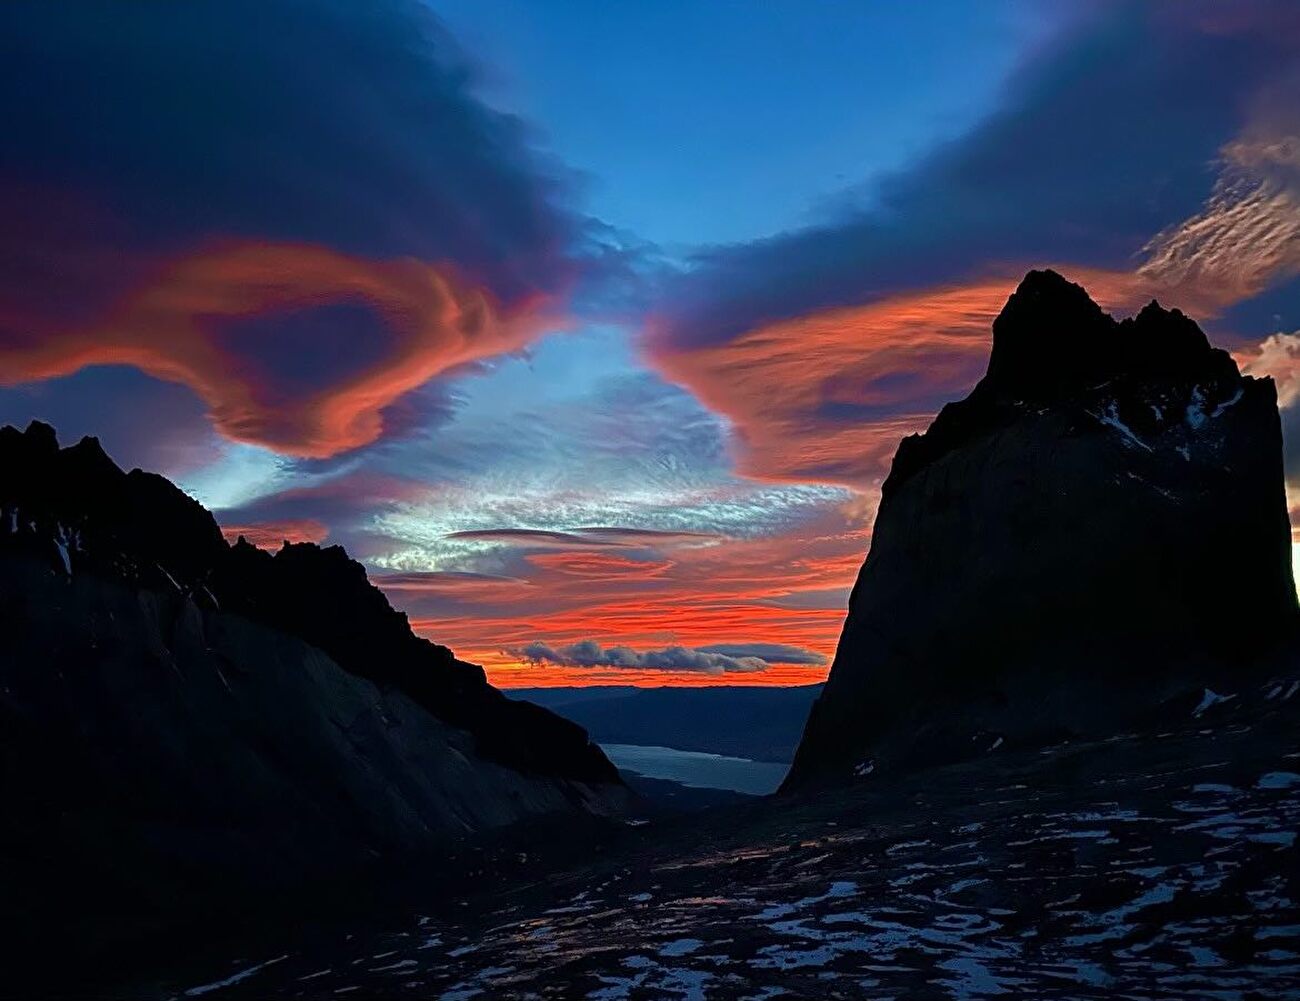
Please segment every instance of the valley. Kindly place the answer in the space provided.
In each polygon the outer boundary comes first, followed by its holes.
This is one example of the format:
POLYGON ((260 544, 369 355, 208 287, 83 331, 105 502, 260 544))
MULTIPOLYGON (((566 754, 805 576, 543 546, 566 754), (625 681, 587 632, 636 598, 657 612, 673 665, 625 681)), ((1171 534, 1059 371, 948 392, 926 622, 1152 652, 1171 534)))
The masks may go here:
MULTIPOLYGON (((196 967, 155 988, 157 995, 243 998, 344 996, 637 999, 846 998, 968 999, 994 997, 1275 999, 1294 996, 1300 981, 1300 871, 1294 863, 1300 822, 1300 756, 1293 738, 1300 707, 1297 678, 1281 678, 1201 713, 1184 704, 1166 731, 1004 753, 907 777, 871 776, 832 796, 763 802, 676 819, 590 830, 583 860, 529 856, 526 876, 465 900, 413 903, 404 919, 344 927, 316 941, 259 942, 259 951, 196 967)), ((504 849, 483 864, 511 871, 504 849)))

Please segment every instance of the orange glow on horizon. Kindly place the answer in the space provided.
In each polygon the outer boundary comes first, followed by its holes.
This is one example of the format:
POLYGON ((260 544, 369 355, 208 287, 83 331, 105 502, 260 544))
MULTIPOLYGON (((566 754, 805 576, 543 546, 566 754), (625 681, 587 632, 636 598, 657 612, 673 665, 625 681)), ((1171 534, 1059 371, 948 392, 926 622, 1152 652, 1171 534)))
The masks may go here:
MULTIPOLYGON (((673 550, 671 559, 647 559, 645 573, 626 566, 638 562, 626 555, 583 551, 528 554, 538 576, 529 582, 503 582, 498 586, 468 577, 455 614, 421 614, 417 599, 419 583, 397 574, 389 586, 381 576, 375 581, 408 609, 415 632, 454 649, 459 657, 482 665, 492 683, 505 688, 606 685, 804 685, 825 680, 845 614, 844 601, 866 553, 867 533, 854 516, 839 512, 789 535, 673 550), (798 647, 826 657, 826 664, 769 664, 765 671, 712 673, 602 667, 571 667, 528 661, 511 652, 539 639, 557 647, 585 640, 642 651, 676 645, 695 648, 724 643, 767 643, 798 647), (593 590, 593 574, 608 570, 593 590), (492 587, 482 604, 483 588, 492 587)), ((459 588, 453 575, 437 575, 436 585, 440 599, 459 588)))
MULTIPOLYGON (((757 479, 847 486, 857 495, 835 515, 779 536, 672 549, 649 558, 579 548, 527 553, 528 579, 494 586, 492 607, 475 603, 473 591, 490 585, 467 581, 455 614, 412 614, 413 627, 484 667, 493 683, 503 687, 609 685, 793 685, 819 682, 826 678, 846 612, 842 603, 863 562, 879 487, 902 436, 924 430, 942 403, 964 397, 986 368, 993 321, 1018 281, 1003 274, 962 285, 895 294, 873 304, 825 310, 756 328, 726 342, 693 346, 654 334, 646 344, 653 365, 734 423, 740 471, 757 479), (581 667, 529 662, 513 652, 536 640, 557 648, 586 640, 645 651, 676 644, 691 648, 730 643, 786 644, 822 654, 827 665, 772 664, 758 672, 705 673, 581 667)), ((1135 307, 1161 288, 1143 273, 1064 268, 1107 310, 1135 307)), ((1207 314, 1221 303, 1193 297, 1188 306, 1207 314)), ((444 582, 440 586, 454 599, 458 589, 444 582)))
POLYGON ((643 688, 666 687, 710 687, 719 686, 740 687, 788 687, 821 683, 825 680, 830 668, 799 665, 771 665, 767 671, 754 674, 701 675, 684 672, 650 671, 623 669, 581 669, 559 668, 549 665, 538 668, 523 663, 515 666, 484 664, 489 682, 500 689, 624 686, 643 688))
MULTIPOLYGON (((413 616, 415 628, 484 666, 492 682, 503 687, 591 685, 795 685, 825 680, 846 610, 799 597, 850 589, 864 558, 879 487, 902 436, 924 430, 943 402, 964 397, 986 368, 993 320, 1016 285, 1017 278, 996 276, 961 285, 897 294, 867 305, 826 310, 757 328, 726 342, 692 347, 653 335, 647 345, 653 364, 735 425, 740 471, 759 479, 848 486, 858 495, 840 514, 844 522, 776 537, 671 551, 670 558, 642 561, 619 554, 570 550, 526 555, 538 575, 492 611, 486 621, 467 616, 413 616), (645 650, 678 644, 691 648, 733 642, 788 644, 825 655, 826 666, 775 664, 760 672, 700 673, 577 667, 529 662, 510 652, 536 640, 558 647, 584 640, 645 650)), ((1141 273, 1064 268, 1108 310, 1134 307, 1157 289, 1141 273)))

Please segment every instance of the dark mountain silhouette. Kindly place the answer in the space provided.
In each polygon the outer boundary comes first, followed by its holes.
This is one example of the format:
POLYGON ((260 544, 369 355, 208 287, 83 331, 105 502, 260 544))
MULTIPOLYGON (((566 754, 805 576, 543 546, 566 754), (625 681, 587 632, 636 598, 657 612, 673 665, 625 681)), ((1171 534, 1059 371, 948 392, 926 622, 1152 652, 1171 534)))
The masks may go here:
POLYGON ((958 759, 994 749, 1119 730, 1185 711, 1207 693, 1228 691, 1294 641, 1297 622, 1276 395, 1272 380, 1242 377, 1229 354, 1213 348, 1192 319, 1154 303, 1120 323, 1104 313, 1081 288, 1049 270, 1029 272, 995 322, 988 372, 966 399, 945 406, 925 433, 902 441, 883 489, 869 554, 858 579, 828 683, 810 714, 786 790, 902 767, 958 759))
POLYGON ((10 946, 52 928, 92 927, 101 944, 175 921, 248 891, 267 901, 303 885, 417 858, 427 869, 454 840, 546 814, 617 814, 629 799, 618 773, 582 728, 536 705, 507 698, 488 684, 481 669, 418 637, 342 549, 290 544, 274 554, 225 540, 209 512, 159 475, 118 469, 92 437, 60 450, 53 429, 35 422, 24 432, 0 428, 0 791, 8 820, 0 829, 0 884, 16 927, 1 930, 10 946))
POLYGON ((413 634, 407 621, 368 580, 363 567, 338 547, 322 548, 312 543, 287 544, 274 555, 241 540, 230 547, 210 513, 163 477, 136 469, 124 474, 91 437, 60 450, 53 428, 35 421, 25 432, 0 427, 0 508, 7 523, 0 532, 0 552, 7 556, 27 555, 70 578, 85 573, 192 601, 199 610, 236 614, 298 638, 319 649, 349 673, 403 693, 445 723, 467 730, 474 738, 476 752, 490 760, 527 772, 595 782, 612 781, 613 769, 580 727, 536 706, 508 698, 488 684, 480 667, 457 660, 449 650, 413 634))

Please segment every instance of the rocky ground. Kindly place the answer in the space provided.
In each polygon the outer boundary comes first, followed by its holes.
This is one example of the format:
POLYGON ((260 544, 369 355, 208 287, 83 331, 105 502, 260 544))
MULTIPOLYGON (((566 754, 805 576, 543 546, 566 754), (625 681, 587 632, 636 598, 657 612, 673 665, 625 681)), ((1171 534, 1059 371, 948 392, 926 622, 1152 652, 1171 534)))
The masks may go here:
POLYGON ((478 858, 481 893, 441 895, 400 918, 295 934, 234 955, 211 956, 133 991, 155 997, 269 998, 274 997, 550 998, 954 998, 1010 997, 1300 999, 1300 753, 1295 740, 1300 684, 1287 679, 1219 701, 1212 695, 1161 733, 1012 753, 994 747, 982 760, 896 779, 870 773, 851 789, 797 801, 759 803, 604 831, 564 861, 500 846, 478 858))

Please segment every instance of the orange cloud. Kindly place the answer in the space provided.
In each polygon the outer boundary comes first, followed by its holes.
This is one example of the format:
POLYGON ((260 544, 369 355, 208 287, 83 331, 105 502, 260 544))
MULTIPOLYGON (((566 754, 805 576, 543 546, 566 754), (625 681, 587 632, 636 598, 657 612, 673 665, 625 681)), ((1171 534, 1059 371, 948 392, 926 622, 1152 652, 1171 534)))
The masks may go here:
MULTIPOLYGON (((992 321, 1027 268, 1023 265, 965 283, 895 294, 865 305, 826 309, 750 329, 725 342, 692 346, 688 331, 653 330, 645 345, 652 364, 734 422, 742 471, 764 479, 828 482, 868 491, 880 483, 899 438, 924 428, 943 402, 962 397, 985 370, 992 321)), ((1124 310, 1156 297, 1202 320, 1300 273, 1300 187, 1297 183, 1297 132, 1292 103, 1281 102, 1284 112, 1258 111, 1246 130, 1222 148, 1221 174, 1200 211, 1157 234, 1143 248, 1143 259, 1130 271, 1056 267, 1108 310, 1124 310)), ((1292 343, 1285 337, 1261 345, 1256 370, 1289 374, 1296 364, 1292 343)), ((1255 30, 1256 20, 1245 17, 1234 30, 1255 30)))
MULTIPOLYGON (((671 549, 672 559, 660 555, 641 563, 617 551, 531 552, 522 563, 529 580, 488 578, 475 575, 405 575, 376 577, 376 581, 409 616, 418 632, 455 649, 459 655, 484 665, 493 683, 505 687, 569 684, 716 684, 721 679, 652 670, 577 668, 532 663, 507 651, 541 640, 559 647, 590 638, 605 646, 623 645, 641 651, 675 645, 698 647, 721 643, 772 643, 802 647, 830 657, 837 641, 848 593, 868 545, 864 527, 842 511, 829 510, 816 520, 771 538, 717 540, 714 545, 671 549), (424 589, 424 580, 437 577, 436 592, 424 589)), ((726 684, 800 684, 823 680, 826 666, 772 664, 759 673, 726 675, 726 684)))
POLYGON ((165 265, 116 303, 101 322, 83 327, 38 331, 20 341, 0 344, 0 383, 11 384, 66 375, 91 365, 128 363, 158 378, 187 385, 208 405, 216 429, 233 440, 258 444, 293 456, 323 458, 372 442, 383 432, 382 409, 432 378, 465 363, 518 349, 539 332, 546 321, 539 298, 504 309, 486 290, 466 285, 450 268, 412 259, 370 260, 303 243, 227 242, 213 245, 165 265), (380 357, 298 392, 286 394, 258 373, 223 327, 280 312, 340 304, 364 304, 382 320, 391 336, 380 357))
POLYGON ((305 518, 243 525, 222 525, 221 529, 223 536, 232 544, 241 536, 249 543, 262 549, 277 550, 286 542, 293 543, 309 542, 322 543, 330 533, 328 527, 318 520, 305 518))
POLYGON ((1256 376, 1267 376, 1273 378, 1277 386, 1279 408, 1293 406, 1300 395, 1300 332, 1273 334, 1252 348, 1236 354, 1236 359, 1245 374, 1256 376))
MULTIPOLYGON (((754 477, 781 481, 833 483, 866 490, 881 481, 900 438, 923 429, 944 402, 963 396, 985 371, 992 322, 1014 287, 1019 275, 896 295, 867 305, 826 310, 753 329, 728 342, 681 347, 658 335, 648 341, 650 359, 664 374, 734 421, 740 453, 737 458, 741 471, 754 477)), ((1074 269, 1066 273, 1085 284, 1104 305, 1132 302, 1140 284, 1129 274, 1074 269)))
POLYGON ((647 578, 660 577, 674 565, 670 560, 637 560, 607 553, 579 551, 562 551, 557 552, 529 554, 527 561, 540 568, 587 579, 601 579, 614 576, 647 578))

